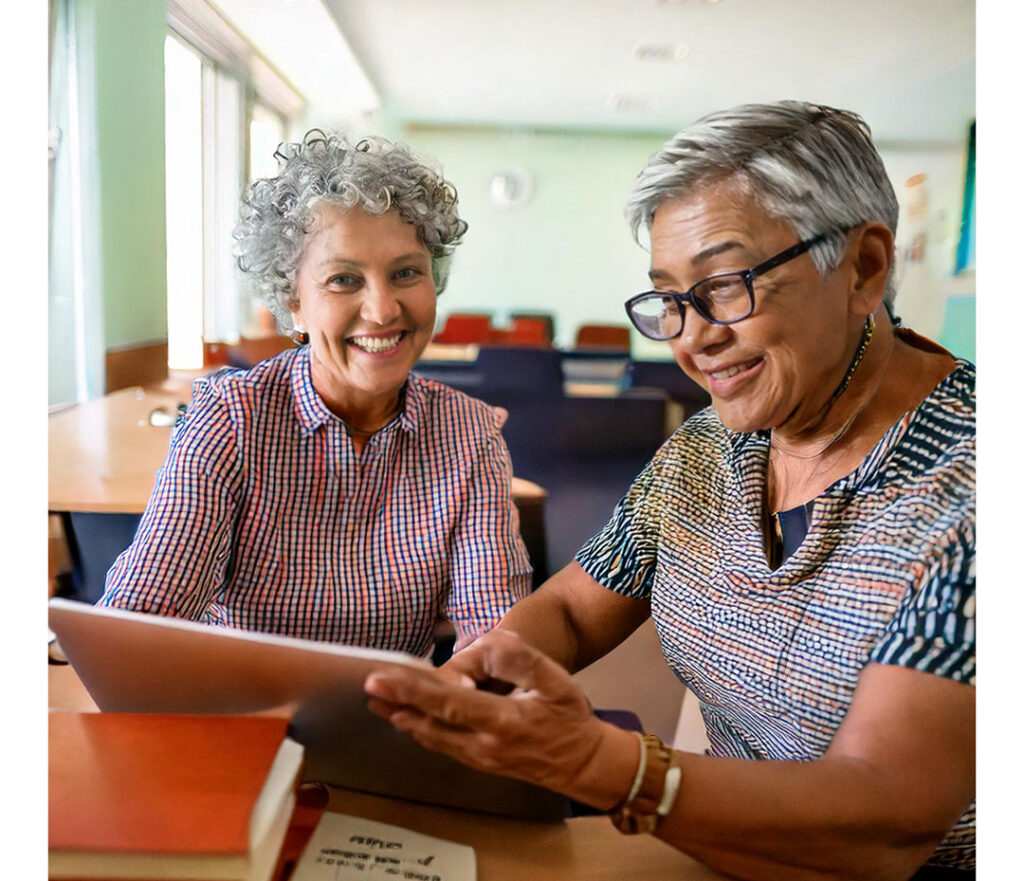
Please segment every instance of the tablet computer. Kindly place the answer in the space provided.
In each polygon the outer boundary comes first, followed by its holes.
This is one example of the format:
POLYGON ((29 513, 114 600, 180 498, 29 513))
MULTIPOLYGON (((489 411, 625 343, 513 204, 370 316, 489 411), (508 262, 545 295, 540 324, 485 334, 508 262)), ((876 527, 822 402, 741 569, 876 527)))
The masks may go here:
POLYGON ((101 711, 129 712, 237 714, 287 707, 292 711, 291 736, 306 747, 305 778, 360 791, 500 815, 552 822, 565 818, 569 800, 557 793, 510 778, 475 771, 444 755, 426 749, 369 711, 363 684, 370 671, 391 665, 431 667, 428 661, 403 653, 334 644, 202 624, 177 618, 94 606, 57 598, 49 602, 49 623, 62 651, 101 711))

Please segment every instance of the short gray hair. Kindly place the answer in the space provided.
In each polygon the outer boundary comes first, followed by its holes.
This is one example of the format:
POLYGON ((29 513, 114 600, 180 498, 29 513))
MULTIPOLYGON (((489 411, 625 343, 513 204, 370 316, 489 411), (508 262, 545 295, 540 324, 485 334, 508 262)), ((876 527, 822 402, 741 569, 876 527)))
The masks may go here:
POLYGON ((377 137, 363 139, 354 144, 342 133, 312 129, 297 143, 282 143, 274 154, 279 164, 278 176, 254 180, 242 195, 238 222, 233 230, 234 253, 246 287, 272 311, 283 329, 293 327, 289 306, 296 304, 295 276, 317 206, 326 201, 347 208, 358 206, 371 215, 380 215, 393 208, 407 222, 415 226, 419 238, 430 254, 433 280, 438 295, 444 290, 448 279, 452 255, 469 225, 458 216, 457 192, 436 167, 404 144, 377 137))
MULTIPOLYGON (((875 221, 883 222, 895 236, 899 210, 893 188, 864 119, 852 112, 795 100, 768 104, 748 104, 706 115, 665 143, 638 174, 626 203, 625 214, 637 241, 641 225, 649 228, 659 204, 666 199, 681 196, 703 185, 733 179, 743 184, 770 215, 789 222, 802 239, 875 221)), ((816 266, 823 276, 834 269, 841 260, 845 235, 833 235, 810 251, 816 266)), ((894 265, 887 282, 885 300, 890 306, 895 295, 894 265)))

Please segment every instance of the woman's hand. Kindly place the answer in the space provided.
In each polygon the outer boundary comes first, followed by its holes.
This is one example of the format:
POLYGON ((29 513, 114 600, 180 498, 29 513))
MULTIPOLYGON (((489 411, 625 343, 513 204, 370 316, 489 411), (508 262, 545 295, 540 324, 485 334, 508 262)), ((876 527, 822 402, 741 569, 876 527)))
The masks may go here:
POLYGON ((566 670, 507 630, 496 630, 481 637, 447 664, 444 677, 410 668, 373 672, 364 687, 372 697, 368 707, 428 748, 443 752, 478 770, 505 774, 560 792, 599 808, 608 809, 626 797, 639 759, 638 738, 594 717, 583 691, 566 670), (493 680, 508 682, 514 688, 508 696, 468 687, 474 683, 487 683, 493 680))
POLYGON ((487 660, 483 653, 486 649, 486 642, 481 648, 479 638, 464 649, 457 652, 437 670, 438 674, 455 685, 459 685, 472 689, 478 689, 504 695, 510 693, 515 687, 514 683, 492 677, 487 671, 487 660))

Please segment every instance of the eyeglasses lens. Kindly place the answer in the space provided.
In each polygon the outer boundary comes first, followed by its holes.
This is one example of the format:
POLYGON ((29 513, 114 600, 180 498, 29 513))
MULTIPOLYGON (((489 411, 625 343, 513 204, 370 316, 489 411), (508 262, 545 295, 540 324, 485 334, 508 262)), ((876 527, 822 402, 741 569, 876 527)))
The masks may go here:
POLYGON ((709 278, 694 289, 692 295, 695 305, 703 315, 717 322, 728 323, 742 319, 750 313, 752 304, 749 292, 742 276, 730 274, 709 278))
POLYGON ((639 300, 631 306, 631 315, 638 330, 648 338, 660 340, 669 339, 678 333, 682 325, 682 318, 678 307, 672 298, 651 296, 639 300))

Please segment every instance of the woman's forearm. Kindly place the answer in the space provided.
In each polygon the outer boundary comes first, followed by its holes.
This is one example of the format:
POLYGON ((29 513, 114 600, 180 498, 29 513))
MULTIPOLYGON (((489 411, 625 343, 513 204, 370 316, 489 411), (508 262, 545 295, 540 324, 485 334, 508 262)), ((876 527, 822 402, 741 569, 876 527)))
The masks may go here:
POLYGON ((936 810, 930 817, 906 808, 905 793, 888 781, 881 769, 853 759, 827 758, 810 762, 754 761, 678 753, 675 760, 682 767, 682 785, 673 810, 660 824, 656 835, 715 869, 747 880, 784 879, 791 881, 830 879, 860 879, 878 881, 906 879, 921 865, 959 817, 957 810, 936 810))
POLYGON ((498 628, 511 630, 516 633, 525 641, 546 654, 566 669, 574 670, 578 651, 578 637, 561 599, 555 592, 540 589, 511 607, 498 624, 498 628))
POLYGON ((522 639, 540 650, 571 672, 576 672, 601 657, 623 641, 649 617, 649 602, 622 596, 596 582, 577 563, 572 562, 553 576, 532 594, 514 605, 503 618, 498 627, 515 631, 522 639))

